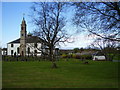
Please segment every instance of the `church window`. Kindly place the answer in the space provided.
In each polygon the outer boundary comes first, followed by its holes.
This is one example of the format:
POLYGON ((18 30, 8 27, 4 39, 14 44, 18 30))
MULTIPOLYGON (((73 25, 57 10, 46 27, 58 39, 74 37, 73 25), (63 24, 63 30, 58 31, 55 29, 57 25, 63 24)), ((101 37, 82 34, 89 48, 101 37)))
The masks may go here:
POLYGON ((13 55, 13 50, 11 50, 11 55, 13 55))
POLYGON ((36 43, 34 45, 37 49, 37 43, 36 43))
POLYGON ((34 50, 35 55, 37 52, 37 50, 34 50))
POLYGON ((17 53, 19 54, 19 46, 17 49, 17 53))
POLYGON ((23 36, 23 34, 20 35, 23 36))
POLYGON ((13 44, 11 44, 11 47, 13 47, 13 44))
POLYGON ((30 48, 28 46, 28 54, 30 54, 30 48))
POLYGON ((23 30, 23 27, 20 28, 23 30))
POLYGON ((22 55, 23 57, 24 53, 22 50, 22 55))

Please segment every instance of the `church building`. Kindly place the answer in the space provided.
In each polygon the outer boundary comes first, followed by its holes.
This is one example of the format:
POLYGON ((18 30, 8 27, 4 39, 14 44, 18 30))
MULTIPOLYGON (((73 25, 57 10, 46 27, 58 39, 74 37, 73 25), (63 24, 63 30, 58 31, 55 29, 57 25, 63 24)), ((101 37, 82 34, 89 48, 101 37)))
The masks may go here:
POLYGON ((43 40, 36 36, 32 36, 31 34, 27 34, 27 27, 26 22, 24 18, 24 16, 21 24, 20 38, 17 39, 11 42, 7 43, 7 55, 14 55, 29 56, 30 55, 41 56, 42 53, 40 52, 44 49, 42 48, 43 46, 43 40))

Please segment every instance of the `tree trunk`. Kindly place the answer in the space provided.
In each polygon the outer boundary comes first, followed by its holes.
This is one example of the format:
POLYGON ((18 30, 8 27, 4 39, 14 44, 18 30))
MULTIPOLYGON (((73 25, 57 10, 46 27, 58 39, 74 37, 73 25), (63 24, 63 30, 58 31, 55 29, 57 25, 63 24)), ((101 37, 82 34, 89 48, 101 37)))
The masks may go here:
POLYGON ((49 50, 50 51, 49 54, 49 60, 52 61, 53 59, 53 51, 51 47, 49 50))
POLYGON ((109 60, 107 55, 105 55, 106 62, 107 61, 109 60))
POLYGON ((49 54, 50 58, 49 56, 51 63, 52 61, 52 68, 57 68, 57 67, 54 56, 53 52, 53 48, 50 48, 50 53, 49 54))
POLYGON ((58 68, 56 64, 57 63, 52 61, 52 68, 58 68))

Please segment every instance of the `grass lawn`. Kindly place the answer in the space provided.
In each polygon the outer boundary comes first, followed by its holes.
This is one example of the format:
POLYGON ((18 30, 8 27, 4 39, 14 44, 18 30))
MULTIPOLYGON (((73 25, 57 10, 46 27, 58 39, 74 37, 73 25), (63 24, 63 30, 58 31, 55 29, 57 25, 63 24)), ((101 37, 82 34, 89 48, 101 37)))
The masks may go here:
POLYGON ((0 61, 0 90, 2 87, 2 61, 0 61))
POLYGON ((89 64, 83 64, 83 62, 82 61, 72 60, 70 61, 58 61, 57 64, 59 68, 55 69, 52 69, 51 66, 51 62, 47 61, 32 61, 26 62, 18 61, 7 62, 3 61, 2 64, 2 70, 3 68, 2 76, 3 74, 2 81, 3 88, 118 88, 118 62, 100 61, 89 61, 89 64))

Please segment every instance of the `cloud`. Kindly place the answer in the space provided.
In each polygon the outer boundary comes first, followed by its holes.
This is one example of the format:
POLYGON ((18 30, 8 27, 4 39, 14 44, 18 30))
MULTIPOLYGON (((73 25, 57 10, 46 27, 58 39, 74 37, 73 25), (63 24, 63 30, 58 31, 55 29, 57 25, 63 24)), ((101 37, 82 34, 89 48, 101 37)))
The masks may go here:
POLYGON ((72 36, 69 40, 72 41, 73 40, 75 42, 71 43, 67 43, 66 41, 65 45, 63 44, 62 43, 60 48, 65 49, 72 49, 78 47, 76 48, 86 47, 92 43, 94 39, 94 37, 90 37, 87 35, 83 34, 80 34, 72 36))

